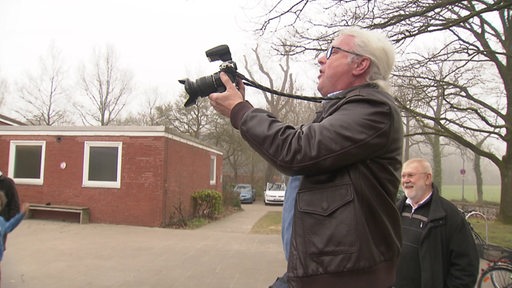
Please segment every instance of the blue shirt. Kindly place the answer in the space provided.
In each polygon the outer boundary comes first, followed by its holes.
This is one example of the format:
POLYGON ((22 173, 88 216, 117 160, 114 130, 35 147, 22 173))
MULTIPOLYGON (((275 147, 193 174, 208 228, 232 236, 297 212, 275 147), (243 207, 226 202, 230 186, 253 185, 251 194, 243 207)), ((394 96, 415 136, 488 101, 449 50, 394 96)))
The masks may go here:
POLYGON ((292 176, 289 180, 285 193, 282 216, 282 242, 286 260, 288 260, 291 239, 293 219, 296 196, 303 176, 292 176))
POLYGON ((10 221, 6 222, 4 218, 0 216, 0 245, 1 243, 0 252, 0 261, 1 261, 3 257, 4 247, 5 249, 3 240, 5 235, 9 233, 17 227, 23 219, 25 215, 24 213, 18 213, 17 215, 13 217, 10 221))
MULTIPOLYGON (((291 240, 293 219, 296 197, 302 178, 303 177, 299 175, 290 177, 285 193, 285 197, 283 205, 282 220, 282 242, 286 260, 288 261, 291 240)), ((331 93, 326 97, 333 97, 337 95, 340 91, 336 91, 338 92, 331 93)))

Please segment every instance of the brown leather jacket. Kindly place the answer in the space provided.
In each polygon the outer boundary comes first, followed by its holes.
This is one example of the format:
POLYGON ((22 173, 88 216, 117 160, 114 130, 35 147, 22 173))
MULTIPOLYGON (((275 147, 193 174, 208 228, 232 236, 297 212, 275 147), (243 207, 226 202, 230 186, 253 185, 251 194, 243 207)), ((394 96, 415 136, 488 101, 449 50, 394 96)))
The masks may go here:
POLYGON ((252 108, 251 104, 237 104, 230 115, 234 127, 239 129, 243 138, 261 155, 283 173, 290 175, 304 175, 297 195, 288 268, 288 279, 290 287, 373 287, 391 287, 394 281, 396 264, 399 254, 401 239, 400 218, 394 204, 400 181, 403 130, 399 111, 390 95, 380 90, 373 84, 366 84, 338 93, 339 100, 326 100, 313 123, 295 128, 281 122, 265 110, 252 108))

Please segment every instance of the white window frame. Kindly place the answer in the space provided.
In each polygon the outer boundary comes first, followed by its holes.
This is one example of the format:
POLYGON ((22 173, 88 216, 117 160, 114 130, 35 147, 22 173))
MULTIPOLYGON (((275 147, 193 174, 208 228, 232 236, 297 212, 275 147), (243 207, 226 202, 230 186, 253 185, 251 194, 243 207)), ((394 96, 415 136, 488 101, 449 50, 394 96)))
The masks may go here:
POLYGON ((216 183, 216 162, 217 158, 215 155, 211 155, 210 158, 210 169, 209 173, 210 177, 210 185, 215 185, 216 183))
POLYGON ((40 185, 42 185, 44 181, 45 153, 46 147, 46 141, 41 141, 19 140, 10 141, 9 166, 9 177, 13 179, 17 184, 40 185), (16 146, 41 146, 41 155, 40 176, 38 179, 26 178, 15 178, 14 175, 15 170, 16 150, 16 146))
POLYGON ((108 188, 120 188, 121 184, 122 150, 122 142, 90 141, 84 141, 84 150, 83 173, 83 180, 82 187, 108 188), (118 147, 117 172, 117 181, 94 181, 88 179, 89 166, 90 148, 93 147, 118 147))

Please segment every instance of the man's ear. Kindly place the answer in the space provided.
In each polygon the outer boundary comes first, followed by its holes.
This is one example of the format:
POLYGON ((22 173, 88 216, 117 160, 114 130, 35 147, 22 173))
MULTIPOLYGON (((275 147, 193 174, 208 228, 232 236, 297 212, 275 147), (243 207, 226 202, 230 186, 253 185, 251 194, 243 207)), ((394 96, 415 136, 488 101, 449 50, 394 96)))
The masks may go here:
POLYGON ((365 73, 369 70, 371 63, 371 59, 367 57, 360 57, 355 64, 355 69, 353 70, 353 74, 357 76, 359 76, 365 73))
POLYGON ((432 174, 428 173, 426 174, 427 178, 426 183, 427 185, 431 185, 433 182, 433 178, 432 174))

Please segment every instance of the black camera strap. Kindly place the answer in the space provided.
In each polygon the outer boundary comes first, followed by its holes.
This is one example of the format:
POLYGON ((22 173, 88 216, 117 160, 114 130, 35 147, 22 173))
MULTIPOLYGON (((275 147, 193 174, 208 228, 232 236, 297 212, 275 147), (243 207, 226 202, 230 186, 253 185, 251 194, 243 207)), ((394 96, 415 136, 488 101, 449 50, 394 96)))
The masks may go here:
POLYGON ((241 79, 244 85, 255 88, 262 91, 267 92, 272 94, 289 98, 302 100, 312 102, 320 103, 327 100, 338 100, 344 97, 342 96, 325 97, 311 96, 307 96, 291 94, 275 90, 262 85, 257 82, 253 80, 249 79, 242 74, 236 71, 237 78, 241 79))
POLYGON ((322 97, 296 95, 278 91, 264 86, 253 80, 249 79, 242 74, 237 72, 237 77, 243 81, 244 85, 255 88, 259 90, 267 92, 272 94, 290 98, 308 101, 313 102, 320 103, 323 101, 327 99, 322 97))

